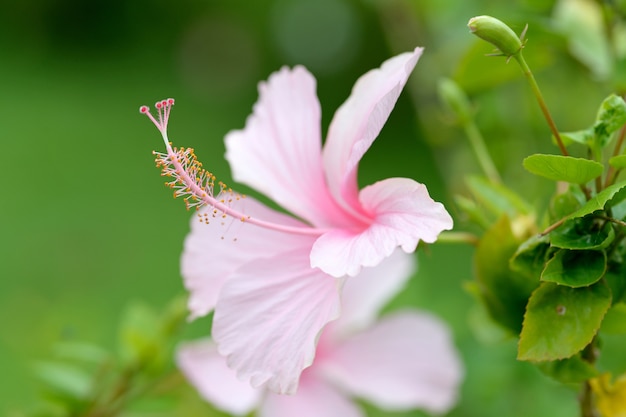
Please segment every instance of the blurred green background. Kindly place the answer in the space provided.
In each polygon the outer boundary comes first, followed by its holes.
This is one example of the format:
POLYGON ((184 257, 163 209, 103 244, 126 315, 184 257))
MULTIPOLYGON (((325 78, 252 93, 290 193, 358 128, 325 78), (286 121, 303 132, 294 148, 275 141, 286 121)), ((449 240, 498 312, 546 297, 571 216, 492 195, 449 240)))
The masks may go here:
MULTIPOLYGON (((518 68, 500 59, 483 57, 491 48, 470 35, 465 24, 474 15, 491 14, 509 23, 518 32, 529 22, 529 42, 525 52, 549 103, 561 130, 577 130, 592 123, 599 102, 610 90, 600 58, 586 60, 571 52, 571 39, 553 1, 423 0, 262 0, 256 1, 166 0, 24 0, 0 5, 0 138, 2 142, 4 182, 0 206, 1 249, 0 254, 0 415, 18 415, 38 398, 41 387, 31 372, 33 363, 49 356, 51 347, 60 340, 84 340, 110 348, 116 347, 117 329, 124 308, 137 299, 161 309, 173 297, 184 293, 178 263, 190 216, 181 202, 172 199, 153 163, 152 150, 162 148, 155 128, 138 111, 139 106, 167 97, 177 98, 170 123, 170 138, 180 146, 194 147, 199 158, 222 180, 229 182, 229 171, 224 158, 223 136, 230 130, 242 128, 257 96, 256 84, 283 65, 304 64, 316 75, 325 128, 359 76, 393 55, 419 45, 427 48, 385 129, 361 165, 360 179, 364 185, 389 176, 409 176, 427 184, 432 196, 455 212, 451 196, 464 192, 464 176, 480 172, 460 129, 452 124, 436 97, 436 81, 443 76, 454 77, 471 95, 478 111, 478 121, 505 180, 540 204, 549 186, 523 172, 520 161, 527 153, 552 150, 548 130, 518 68)), ((576 414, 575 392, 555 384, 528 364, 515 362, 516 342, 494 336, 482 323, 480 311, 462 285, 472 278, 472 248, 439 244, 419 253, 420 269, 407 289, 390 308, 408 305, 435 311, 451 325, 468 372, 454 416, 570 416, 576 414)), ((203 319, 189 326, 183 337, 205 334, 209 323, 203 319)), ((455 217, 460 231, 464 228, 462 219, 455 217)))

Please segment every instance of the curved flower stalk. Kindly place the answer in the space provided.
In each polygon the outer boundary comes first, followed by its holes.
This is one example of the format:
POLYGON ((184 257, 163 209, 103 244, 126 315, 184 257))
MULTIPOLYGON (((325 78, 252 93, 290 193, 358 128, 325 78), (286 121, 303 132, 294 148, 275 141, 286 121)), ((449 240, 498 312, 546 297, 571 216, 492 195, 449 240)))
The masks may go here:
POLYGON ((367 400, 384 410, 400 411, 418 408, 438 414, 447 412, 456 402, 458 386, 464 372, 446 326, 433 316, 416 310, 405 310, 392 313, 376 321, 376 317, 381 307, 400 290, 412 270, 414 258, 398 251, 378 266, 364 270, 357 280, 349 280, 344 288, 344 314, 322 331, 313 365, 303 372, 298 391, 294 396, 284 396, 251 387, 237 378, 234 371, 228 368, 213 342, 205 339, 182 344, 177 351, 177 363, 182 372, 203 398, 222 410, 235 415, 246 415, 256 408, 258 417, 324 416, 329 417, 360 417, 365 415, 350 398, 357 397, 367 400))
POLYGON ((194 220, 182 257, 182 272, 186 287, 191 292, 189 304, 192 317, 203 316, 214 310, 212 334, 220 353, 227 357, 228 365, 255 387, 263 385, 276 393, 295 393, 301 371, 313 363, 317 337, 324 326, 339 316, 341 288, 347 277, 356 277, 363 268, 377 266, 399 247, 406 252, 414 252, 420 240, 433 243, 440 232, 452 228, 452 219, 443 206, 431 199, 425 186, 410 179, 392 178, 377 182, 359 191, 357 184, 357 164, 380 132, 422 51, 417 49, 390 59, 358 80, 348 100, 338 109, 331 123, 323 150, 320 124, 321 114, 314 77, 302 67, 284 68, 259 85, 260 96, 244 129, 229 133, 226 138, 227 156, 235 179, 264 194, 294 216, 287 215, 267 207, 252 198, 245 198, 221 183, 198 162, 192 149, 173 148, 167 136, 167 124, 173 100, 157 102, 158 121, 144 105, 140 112, 147 114, 159 129, 165 142, 166 152, 157 156, 157 164, 172 181, 168 183, 190 206, 197 208, 200 221, 194 220))

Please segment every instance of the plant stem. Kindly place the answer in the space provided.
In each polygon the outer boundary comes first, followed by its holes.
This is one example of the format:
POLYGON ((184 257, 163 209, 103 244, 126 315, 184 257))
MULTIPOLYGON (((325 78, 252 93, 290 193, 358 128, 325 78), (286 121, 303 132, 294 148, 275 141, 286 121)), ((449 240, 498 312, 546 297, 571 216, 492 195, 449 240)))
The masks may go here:
MULTIPOLYGON (((599 417, 593 403, 593 393, 589 381, 585 381, 583 385, 582 390, 579 396, 579 400, 581 415, 581 417, 599 417)), ((596 343, 596 338, 594 338, 585 348, 582 352, 581 356, 583 360, 593 365, 596 362, 598 354, 596 343)))
POLYGON ((592 390, 589 382, 585 381, 582 391, 579 397, 580 407, 581 413, 581 417, 598 417, 598 416, 594 408, 593 403, 592 390))
POLYGON ((474 151, 480 166, 491 182, 497 184, 501 184, 502 182, 501 178, 490 156, 482 135, 476 125, 472 118, 464 124, 465 132, 474 151))
POLYGON ((565 156, 569 155, 566 149, 553 119, 548 109, 538 85, 535 79, 520 50, 517 54, 513 56, 519 64, 524 74, 528 80, 535 96, 552 133, 556 140, 562 154, 565 156))
MULTIPOLYGON (((522 54, 522 49, 518 53, 513 56, 519 64, 524 74, 528 80, 545 118, 561 152, 565 156, 569 156, 555 123, 544 100, 539 87, 533 75, 522 54)), ((580 188, 588 201, 591 197, 590 192, 583 184, 580 184, 580 188)))

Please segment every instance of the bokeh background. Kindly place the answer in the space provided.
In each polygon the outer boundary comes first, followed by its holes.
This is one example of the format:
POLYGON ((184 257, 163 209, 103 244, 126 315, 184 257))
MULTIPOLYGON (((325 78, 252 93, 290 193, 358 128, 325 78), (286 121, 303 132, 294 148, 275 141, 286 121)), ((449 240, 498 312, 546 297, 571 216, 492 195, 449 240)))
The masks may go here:
MULTIPOLYGON (((518 68, 502 59, 483 57, 491 48, 470 35, 465 24, 472 15, 491 14, 509 23, 518 33, 529 22, 529 41, 525 54, 538 79, 561 130, 577 130, 592 123, 599 101, 612 89, 601 49, 587 57, 576 50, 575 41, 586 28, 569 24, 566 4, 584 8, 585 1, 497 0, 269 0, 245 1, 181 0, 25 0, 0 2, 0 133, 3 175, 0 207, 0 415, 18 416, 40 397, 41 385, 33 373, 33 364, 50 356, 51 347, 60 340, 83 340, 115 350, 119 322, 126 306, 138 300, 159 309, 183 291, 178 262, 190 217, 182 202, 172 199, 153 163, 152 149, 161 150, 160 136, 137 108, 169 96, 177 99, 170 123, 170 136, 179 146, 190 146, 220 179, 229 182, 229 170, 224 158, 223 136, 230 130, 242 128, 257 96, 256 84, 284 65, 303 64, 317 76, 324 128, 359 76, 396 53, 424 45, 427 49, 383 132, 362 163, 359 178, 364 185, 389 176, 407 176, 426 183, 434 199, 445 202, 461 231, 465 226, 454 206, 452 195, 465 193, 464 177, 480 172, 462 133, 442 107, 435 91, 439 77, 453 77, 471 94, 479 122, 496 163, 507 182, 541 206, 548 186, 522 170, 521 159, 530 152, 553 151, 548 130, 518 68)), ((466 366, 466 378, 454 416, 570 416, 576 414, 576 391, 557 385, 528 364, 515 362, 516 342, 492 330, 463 284, 472 279, 472 247, 439 243, 419 252, 420 270, 389 309, 408 305, 433 311, 449 323, 466 366)), ((209 324, 205 319, 190 324, 180 338, 206 334, 209 324)), ((371 408, 371 415, 421 416, 420 412, 385 414, 371 408)), ((209 406, 195 405, 198 415, 213 415, 209 406)))

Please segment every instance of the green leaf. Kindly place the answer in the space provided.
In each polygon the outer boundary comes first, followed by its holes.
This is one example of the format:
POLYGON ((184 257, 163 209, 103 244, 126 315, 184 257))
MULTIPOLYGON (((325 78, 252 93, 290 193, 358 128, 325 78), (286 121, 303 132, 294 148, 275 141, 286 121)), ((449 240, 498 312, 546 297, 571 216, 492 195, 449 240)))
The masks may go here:
POLYGON ((602 147, 609 143, 612 134, 621 128, 626 122, 626 104, 622 98, 614 94, 612 94, 603 101, 598 112, 595 125, 593 127, 596 139, 598 145, 602 147))
POLYGON ((626 186, 616 193, 611 200, 607 203, 606 207, 610 209, 610 213, 613 218, 620 220, 626 219, 626 186))
POLYGON ((571 219, 581 217, 583 217, 596 211, 604 209, 604 208, 608 201, 612 199, 622 188, 626 187, 626 181, 622 181, 622 182, 614 184, 606 188, 602 191, 594 196, 588 201, 579 209, 569 215, 568 218, 571 219))
POLYGON ((488 219, 486 215, 484 210, 477 205, 475 201, 458 195, 453 198, 455 202, 464 215, 468 218, 466 220, 476 224, 484 229, 488 229, 491 225, 492 221, 488 219))
POLYGON ((580 351, 591 342, 599 328, 603 318, 611 304, 611 293, 607 286, 600 282, 588 287, 578 288, 572 288, 548 282, 544 282, 532 295, 528 304, 518 347, 518 359, 532 361, 544 361, 568 358, 580 351))
POLYGON ((609 160, 609 164, 613 167, 617 169, 619 169, 626 168, 626 155, 616 155, 618 156, 611 157, 609 160))
MULTIPOLYGON (((593 129, 586 129, 582 130, 573 132, 559 132, 559 135, 566 146, 570 145, 572 143, 577 143, 582 144, 587 146, 593 143, 594 136, 593 129)), ((553 136, 553 142, 557 143, 556 140, 553 136)))
POLYGON ((541 274, 545 266, 547 260, 550 247, 548 236, 543 236, 535 234, 519 246, 509 263, 512 270, 519 272, 531 279, 537 279, 541 274))
POLYGON ((64 342, 55 344, 54 349, 55 354, 60 358, 66 359, 79 360, 88 363, 98 364, 110 358, 110 353, 100 346, 84 342, 74 341, 64 342))
POLYGON ((559 250, 547 264, 541 275, 541 281, 547 281, 575 288, 591 285, 601 279, 605 272, 607 263, 606 255, 603 251, 589 250, 581 250, 577 251, 567 250, 559 250))
POLYGON ((587 159, 568 156, 540 154, 533 154, 524 159, 523 164, 524 168, 533 174, 541 176, 554 181, 561 181, 578 184, 583 184, 601 175, 604 169, 603 165, 595 161, 587 159))
POLYGON ((529 296, 539 283, 538 276, 532 280, 523 274, 512 270, 509 266, 509 261, 516 251, 521 242, 513 234, 510 220, 504 215, 483 235, 476 249, 474 261, 479 293, 492 319, 504 327, 518 334, 521 328, 525 307, 529 296))
POLYGON ((518 195, 514 192, 501 184, 494 184, 485 178, 476 176, 472 176, 467 179, 467 184, 473 196, 490 211, 498 217, 506 213, 509 217, 513 217, 519 214, 528 214, 531 210, 531 206, 518 195))
POLYGON ((56 394, 76 400, 81 400, 85 399, 90 395, 92 387, 92 380, 90 375, 87 371, 72 365, 53 362, 40 362, 35 365, 35 373, 42 381, 46 383, 51 391, 56 394))
POLYGON ((615 238, 615 233, 613 227, 608 223, 602 224, 591 217, 586 217, 577 219, 569 220, 557 229, 550 233, 550 241, 553 247, 564 249, 580 250, 589 249, 602 249, 607 247, 615 238))
POLYGON ((608 311, 602 323, 601 331, 608 334, 626 334, 626 304, 620 302, 613 305, 608 311))
POLYGON ((575 355, 570 358, 552 361, 542 362, 537 365, 540 370, 545 374, 564 384, 575 384, 583 382, 598 375, 598 371, 590 363, 583 360, 580 355, 575 355))

